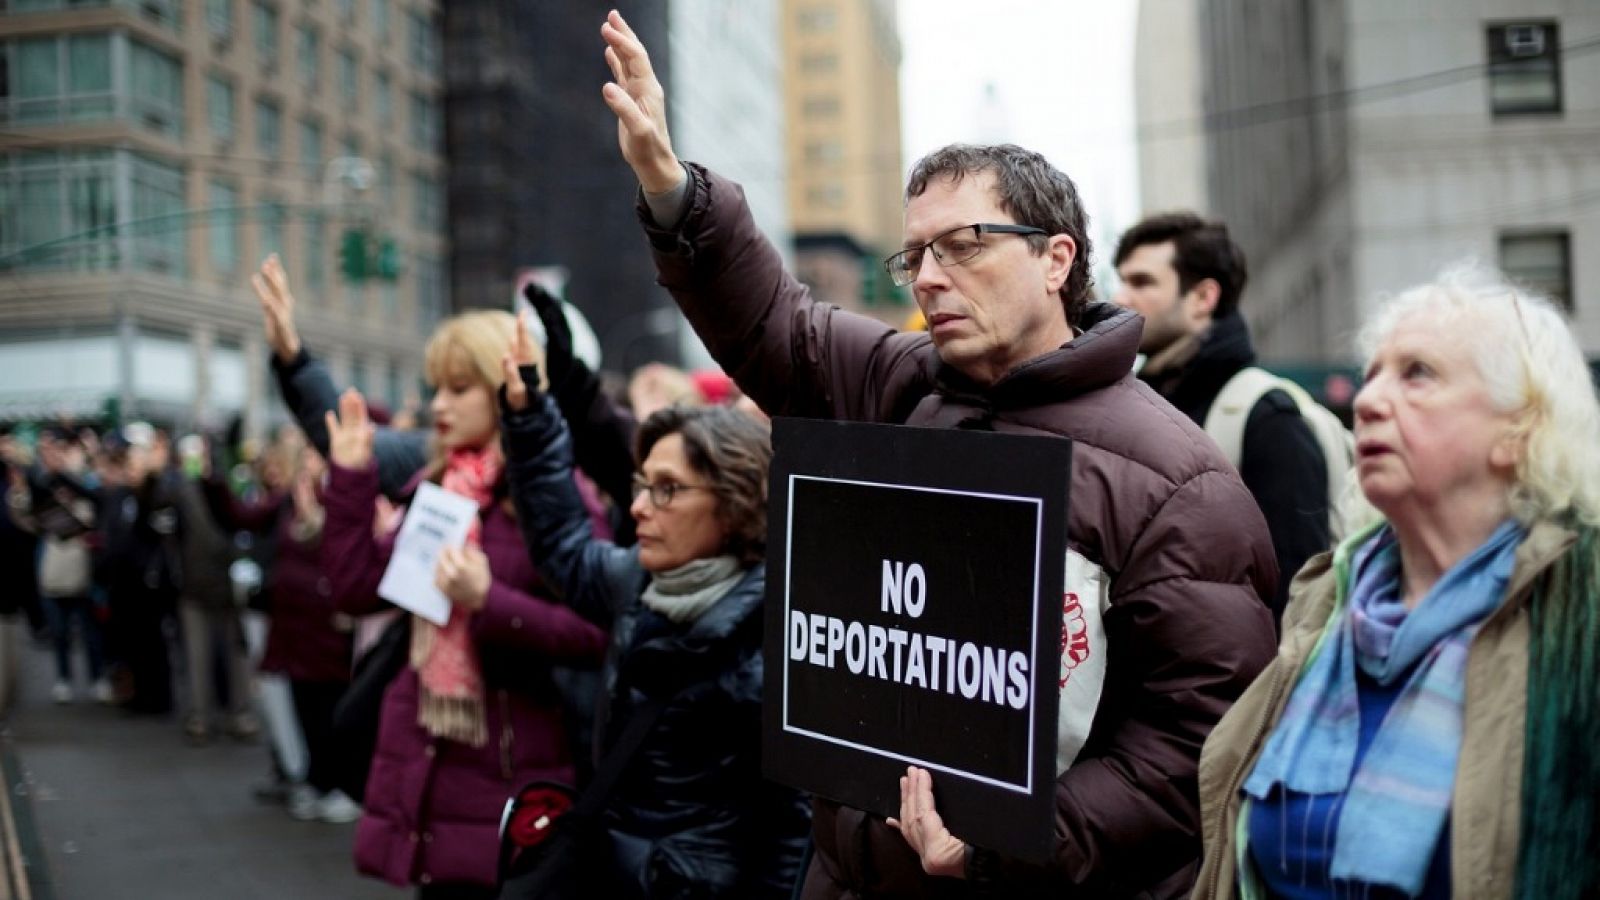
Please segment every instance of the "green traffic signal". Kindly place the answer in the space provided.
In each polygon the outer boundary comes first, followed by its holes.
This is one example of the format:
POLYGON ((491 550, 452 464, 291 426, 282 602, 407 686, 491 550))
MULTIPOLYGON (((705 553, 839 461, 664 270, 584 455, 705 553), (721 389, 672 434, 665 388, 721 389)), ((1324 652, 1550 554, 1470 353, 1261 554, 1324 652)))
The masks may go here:
POLYGON ((342 238, 340 252, 341 270, 347 280, 354 282, 364 281, 368 276, 367 253, 367 239, 365 234, 360 231, 352 229, 345 232, 342 238))

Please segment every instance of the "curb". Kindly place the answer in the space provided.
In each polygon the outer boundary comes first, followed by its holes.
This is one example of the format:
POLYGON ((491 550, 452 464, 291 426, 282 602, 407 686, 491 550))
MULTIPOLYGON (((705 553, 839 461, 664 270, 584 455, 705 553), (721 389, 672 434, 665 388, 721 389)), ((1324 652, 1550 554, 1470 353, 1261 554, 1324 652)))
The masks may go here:
POLYGON ((7 736, 0 744, 0 776, 4 776, 0 792, 0 900, 54 900, 46 859, 39 839, 29 793, 29 787, 22 773, 22 766, 10 740, 7 736))

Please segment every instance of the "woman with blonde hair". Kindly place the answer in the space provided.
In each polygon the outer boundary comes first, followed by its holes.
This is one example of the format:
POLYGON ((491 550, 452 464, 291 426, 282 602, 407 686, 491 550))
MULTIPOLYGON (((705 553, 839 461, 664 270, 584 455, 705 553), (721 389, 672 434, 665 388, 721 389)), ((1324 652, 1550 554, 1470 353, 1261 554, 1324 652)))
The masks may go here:
MULTIPOLYGON (((444 627, 413 615, 405 666, 387 687, 355 850, 359 870, 394 884, 419 884, 419 897, 490 897, 496 884, 499 818, 506 798, 528 780, 575 781, 575 751, 566 726, 554 666, 597 666, 604 653, 606 634, 564 606, 545 600, 547 586, 530 563, 506 494, 496 395, 503 382, 499 360, 517 325, 507 312, 479 310, 441 322, 425 349, 426 376, 433 388, 431 458, 411 483, 427 480, 473 501, 479 510, 465 547, 442 552, 434 582, 453 605, 444 627)), ((373 518, 379 487, 373 431, 361 396, 351 389, 327 415, 331 470, 325 501, 323 566, 343 611, 368 614, 383 606, 375 592, 393 549, 393 536, 374 537, 373 518)))
POLYGON ((1356 475, 1369 520, 1331 553, 1312 558, 1294 582, 1277 657, 1216 727, 1203 749, 1200 772, 1205 854, 1195 897, 1593 897, 1600 891, 1600 754, 1600 506, 1600 408, 1585 360, 1564 318, 1551 304, 1480 268, 1466 265, 1392 299, 1365 329, 1366 379, 1355 401, 1356 475))

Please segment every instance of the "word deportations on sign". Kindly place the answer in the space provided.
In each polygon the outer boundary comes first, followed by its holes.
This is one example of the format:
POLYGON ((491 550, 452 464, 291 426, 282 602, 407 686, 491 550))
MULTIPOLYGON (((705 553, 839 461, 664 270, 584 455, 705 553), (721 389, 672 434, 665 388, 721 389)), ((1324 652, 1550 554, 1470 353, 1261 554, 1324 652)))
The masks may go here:
MULTIPOLYGON (((1008 650, 918 632, 790 610, 789 661, 801 661, 831 669, 842 663, 851 673, 947 693, 1025 710, 1029 696, 1030 655, 1023 650, 1008 650)), ((925 594, 903 599, 900 589, 902 583, 913 589, 921 584, 922 566, 913 563, 909 577, 900 577, 905 565, 884 560, 883 612, 905 612, 915 619, 925 607, 925 594)))
POLYGON ((1032 859, 1050 850, 1061 623, 1060 605, 1070 444, 1062 439, 782 419, 775 423, 768 589, 765 769, 775 779, 881 815, 899 815, 898 779, 908 764, 931 769, 940 808, 953 832, 974 843, 1032 859))

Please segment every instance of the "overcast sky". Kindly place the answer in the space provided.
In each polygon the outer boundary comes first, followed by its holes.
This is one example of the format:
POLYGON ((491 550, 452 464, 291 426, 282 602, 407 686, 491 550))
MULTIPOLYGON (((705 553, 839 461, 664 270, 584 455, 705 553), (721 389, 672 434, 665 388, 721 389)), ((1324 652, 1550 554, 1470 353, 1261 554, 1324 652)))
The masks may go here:
POLYGON ((1132 56, 1137 0, 990 0, 980 3, 945 0, 899 0, 899 17, 904 56, 901 77, 904 154, 908 166, 923 154, 951 142, 1012 142, 1041 152, 1076 181, 1090 216, 1097 274, 1102 270, 1117 232, 1132 224, 1138 214, 1132 74, 1132 56))

